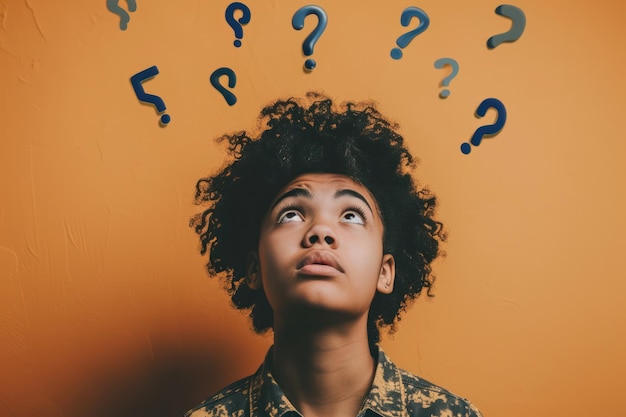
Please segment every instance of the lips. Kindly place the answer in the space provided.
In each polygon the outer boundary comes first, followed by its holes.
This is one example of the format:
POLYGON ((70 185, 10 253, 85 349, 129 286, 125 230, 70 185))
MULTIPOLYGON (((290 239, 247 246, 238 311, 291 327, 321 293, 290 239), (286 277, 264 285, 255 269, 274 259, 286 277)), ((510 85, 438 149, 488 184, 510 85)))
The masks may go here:
POLYGON ((297 270, 301 273, 309 275, 330 275, 339 272, 343 273, 344 271, 342 267, 334 255, 327 251, 314 251, 307 254, 297 265, 297 270))

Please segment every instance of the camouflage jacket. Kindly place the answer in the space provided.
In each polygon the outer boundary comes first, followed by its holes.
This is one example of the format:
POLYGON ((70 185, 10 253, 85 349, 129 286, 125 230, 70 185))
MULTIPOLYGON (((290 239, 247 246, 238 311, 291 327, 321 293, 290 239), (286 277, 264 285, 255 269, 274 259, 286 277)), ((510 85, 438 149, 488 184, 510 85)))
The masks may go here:
MULTIPOLYGON (((399 368, 388 358, 381 348, 379 348, 377 367, 372 385, 357 417, 375 416, 392 417, 482 417, 479 411, 468 401, 451 393, 444 389, 399 368)), ((186 413, 185 417, 296 417, 302 416, 284 394, 271 373, 271 347, 265 360, 256 373, 232 384, 186 413)))

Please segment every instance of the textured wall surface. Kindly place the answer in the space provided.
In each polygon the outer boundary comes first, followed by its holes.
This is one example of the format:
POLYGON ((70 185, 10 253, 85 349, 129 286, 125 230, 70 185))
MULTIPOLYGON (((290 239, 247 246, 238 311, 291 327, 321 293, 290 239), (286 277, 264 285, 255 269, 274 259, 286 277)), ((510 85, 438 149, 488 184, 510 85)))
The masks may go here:
POLYGON ((316 22, 308 18, 302 32, 291 28, 291 16, 308 2, 248 0, 251 17, 239 49, 233 46, 234 34, 223 14, 230 1, 138 1, 125 31, 120 29, 120 17, 108 10, 105 1, 0 0, 0 417, 177 416, 224 385, 255 370, 272 339, 251 334, 245 316, 233 310, 218 281, 207 277, 195 234, 188 227, 195 181, 222 165, 225 150, 213 140, 222 133, 253 128, 259 109, 273 99, 320 89, 338 100, 374 98, 384 113, 399 122, 411 150, 421 159, 416 174, 440 199, 439 217, 449 230, 448 256, 436 264, 436 298, 421 298, 382 345, 399 365, 469 398, 488 416, 589 416, 620 398, 626 370, 625 266, 626 230, 624 101, 626 84, 623 78, 626 3, 602 0, 596 2, 520 0, 513 4, 525 11, 527 25, 519 40, 487 49, 487 38, 510 29, 511 21, 493 12, 500 2, 425 0, 415 4, 430 16, 430 26, 404 48, 404 58, 394 61, 389 54, 399 36, 411 29, 400 26, 400 14, 409 3, 397 1, 317 2, 328 13, 328 25, 313 51, 318 66, 308 74, 303 71, 302 42, 316 22), (505 104, 508 116, 502 131, 465 155, 458 149, 479 127, 495 122, 493 109, 482 120, 473 116, 478 105, 490 96, 505 104), (138 101, 129 77, 156 64, 160 73, 142 84, 146 92, 162 98, 172 122, 161 128, 155 107, 138 101), (230 107, 208 79, 220 67, 229 67, 237 74, 236 104, 230 107), (440 83, 450 70, 433 67, 442 56, 455 59, 460 66, 446 99, 439 98, 440 83))

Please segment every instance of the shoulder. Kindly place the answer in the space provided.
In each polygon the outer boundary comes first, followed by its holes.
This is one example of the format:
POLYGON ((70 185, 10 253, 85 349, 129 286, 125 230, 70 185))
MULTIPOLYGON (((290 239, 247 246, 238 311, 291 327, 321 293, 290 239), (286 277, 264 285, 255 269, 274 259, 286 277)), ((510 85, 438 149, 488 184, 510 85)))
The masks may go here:
POLYGON ((444 388, 430 382, 402 369, 398 369, 400 374, 405 392, 407 411, 410 416, 421 416, 424 411, 428 410, 428 416, 444 416, 483 417, 477 408, 466 399, 452 393, 444 388))
POLYGON ((248 402, 250 385, 253 376, 249 376, 231 384, 209 398, 199 405, 188 411, 184 417, 242 417, 248 415, 249 406, 248 402))

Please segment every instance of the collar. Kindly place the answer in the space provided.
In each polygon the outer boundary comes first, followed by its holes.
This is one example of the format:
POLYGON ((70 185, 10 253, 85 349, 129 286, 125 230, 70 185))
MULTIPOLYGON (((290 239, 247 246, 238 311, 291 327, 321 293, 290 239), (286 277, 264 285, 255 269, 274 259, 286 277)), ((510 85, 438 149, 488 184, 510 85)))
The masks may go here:
MULTIPOLYGON (((382 348, 378 347, 378 359, 373 382, 360 410, 358 416, 363 417, 368 409, 382 417, 401 417, 406 416, 406 396, 400 372, 396 365, 387 357, 382 348)), ((264 411, 268 417, 281 417, 292 414, 302 416, 286 396, 272 375, 272 347, 270 347, 263 363, 252 378, 249 392, 250 416, 263 415, 264 411)))

